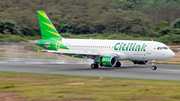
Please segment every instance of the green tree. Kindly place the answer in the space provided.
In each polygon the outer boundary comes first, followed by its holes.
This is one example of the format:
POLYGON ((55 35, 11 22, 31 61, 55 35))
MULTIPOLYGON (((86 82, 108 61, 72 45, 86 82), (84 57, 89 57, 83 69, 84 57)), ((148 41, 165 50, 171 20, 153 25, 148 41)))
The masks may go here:
POLYGON ((168 34, 164 36, 158 39, 160 40, 157 41, 160 41, 166 44, 172 45, 173 44, 180 44, 180 40, 178 39, 180 39, 180 35, 170 34, 168 34))
POLYGON ((63 33, 68 32, 69 28, 69 26, 64 20, 60 19, 58 21, 58 25, 56 27, 59 33, 63 33))
POLYGON ((10 34, 8 33, 16 35, 19 33, 19 29, 16 23, 17 22, 15 22, 12 20, 7 19, 0 22, 0 33, 6 34, 10 34))
POLYGON ((163 29, 170 26, 169 22, 162 20, 164 21, 157 21, 155 27, 156 32, 157 31, 162 29, 163 27, 163 29))
POLYGON ((170 28, 166 27, 165 28, 161 28, 158 32, 163 36, 172 32, 172 30, 170 28))
POLYGON ((172 27, 175 28, 180 28, 180 18, 179 18, 175 20, 176 21, 172 23, 172 27))

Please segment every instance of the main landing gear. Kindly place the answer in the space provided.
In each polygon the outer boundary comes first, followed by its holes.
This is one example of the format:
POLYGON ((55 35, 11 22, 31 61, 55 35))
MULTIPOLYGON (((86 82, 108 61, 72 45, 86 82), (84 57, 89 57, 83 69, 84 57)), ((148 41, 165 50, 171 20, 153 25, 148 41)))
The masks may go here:
POLYGON ((121 62, 117 61, 115 67, 121 67, 121 62))
POLYGON ((91 66, 92 69, 98 69, 99 68, 99 64, 97 63, 92 63, 91 66))
POLYGON ((152 63, 152 65, 151 69, 154 70, 158 69, 157 68, 155 65, 155 60, 154 60, 150 62, 152 63))
MULTIPOLYGON (((91 69, 98 69, 100 65, 101 66, 104 66, 102 64, 98 64, 98 62, 95 62, 91 64, 91 69)), ((121 67, 121 62, 117 61, 115 66, 113 67, 121 67)))

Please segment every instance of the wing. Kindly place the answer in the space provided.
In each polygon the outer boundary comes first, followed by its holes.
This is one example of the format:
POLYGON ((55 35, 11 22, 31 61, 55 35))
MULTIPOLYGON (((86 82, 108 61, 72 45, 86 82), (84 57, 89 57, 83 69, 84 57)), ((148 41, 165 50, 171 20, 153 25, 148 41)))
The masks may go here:
POLYGON ((93 51, 81 50, 65 50, 59 49, 58 51, 50 50, 40 50, 44 52, 49 52, 59 54, 72 55, 76 55, 89 56, 99 56, 99 54, 97 53, 91 52, 93 51))
POLYGON ((89 58, 93 58, 91 59, 95 58, 98 58, 100 56, 111 56, 117 58, 119 60, 123 60, 128 58, 126 54, 122 53, 98 53, 87 50, 66 50, 58 49, 57 51, 51 50, 40 50, 43 52, 48 52, 58 54, 67 55, 71 55, 75 56, 79 55, 89 58))

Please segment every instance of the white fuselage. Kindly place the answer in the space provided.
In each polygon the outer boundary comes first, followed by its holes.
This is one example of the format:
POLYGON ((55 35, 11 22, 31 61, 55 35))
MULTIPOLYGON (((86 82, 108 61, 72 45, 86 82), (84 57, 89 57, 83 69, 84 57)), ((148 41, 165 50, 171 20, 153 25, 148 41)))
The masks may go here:
POLYGON ((99 53, 99 55, 107 55, 111 56, 111 54, 115 54, 119 56, 117 59, 120 60, 149 60, 147 61, 155 60, 157 61, 171 59, 173 56, 174 58, 174 52, 170 49, 164 44, 159 42, 151 41, 144 41, 126 40, 104 40, 86 39, 63 39, 62 41, 69 49, 70 50, 84 50, 91 51, 97 53, 99 53))

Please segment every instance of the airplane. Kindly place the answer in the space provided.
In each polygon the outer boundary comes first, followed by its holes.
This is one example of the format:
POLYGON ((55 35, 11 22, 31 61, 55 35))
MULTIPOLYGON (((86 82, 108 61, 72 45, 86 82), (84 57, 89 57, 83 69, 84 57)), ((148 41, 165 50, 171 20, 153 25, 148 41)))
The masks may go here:
POLYGON ((94 63, 90 64, 92 69, 96 69, 100 67, 100 66, 111 67, 121 67, 121 62, 119 61, 125 60, 129 60, 133 62, 135 64, 148 64, 149 61, 151 61, 152 65, 151 69, 156 71, 157 67, 156 65, 155 67, 155 61, 159 61, 166 60, 170 59, 174 57, 174 52, 166 45, 162 43, 154 41, 146 41, 126 40, 110 40, 90 39, 73 39, 65 38, 61 37, 44 11, 37 11, 42 38, 41 40, 36 40, 34 43, 39 46, 45 48, 43 49, 47 49, 43 51, 54 53, 61 55, 66 55, 79 58, 89 58, 94 60, 94 63))

